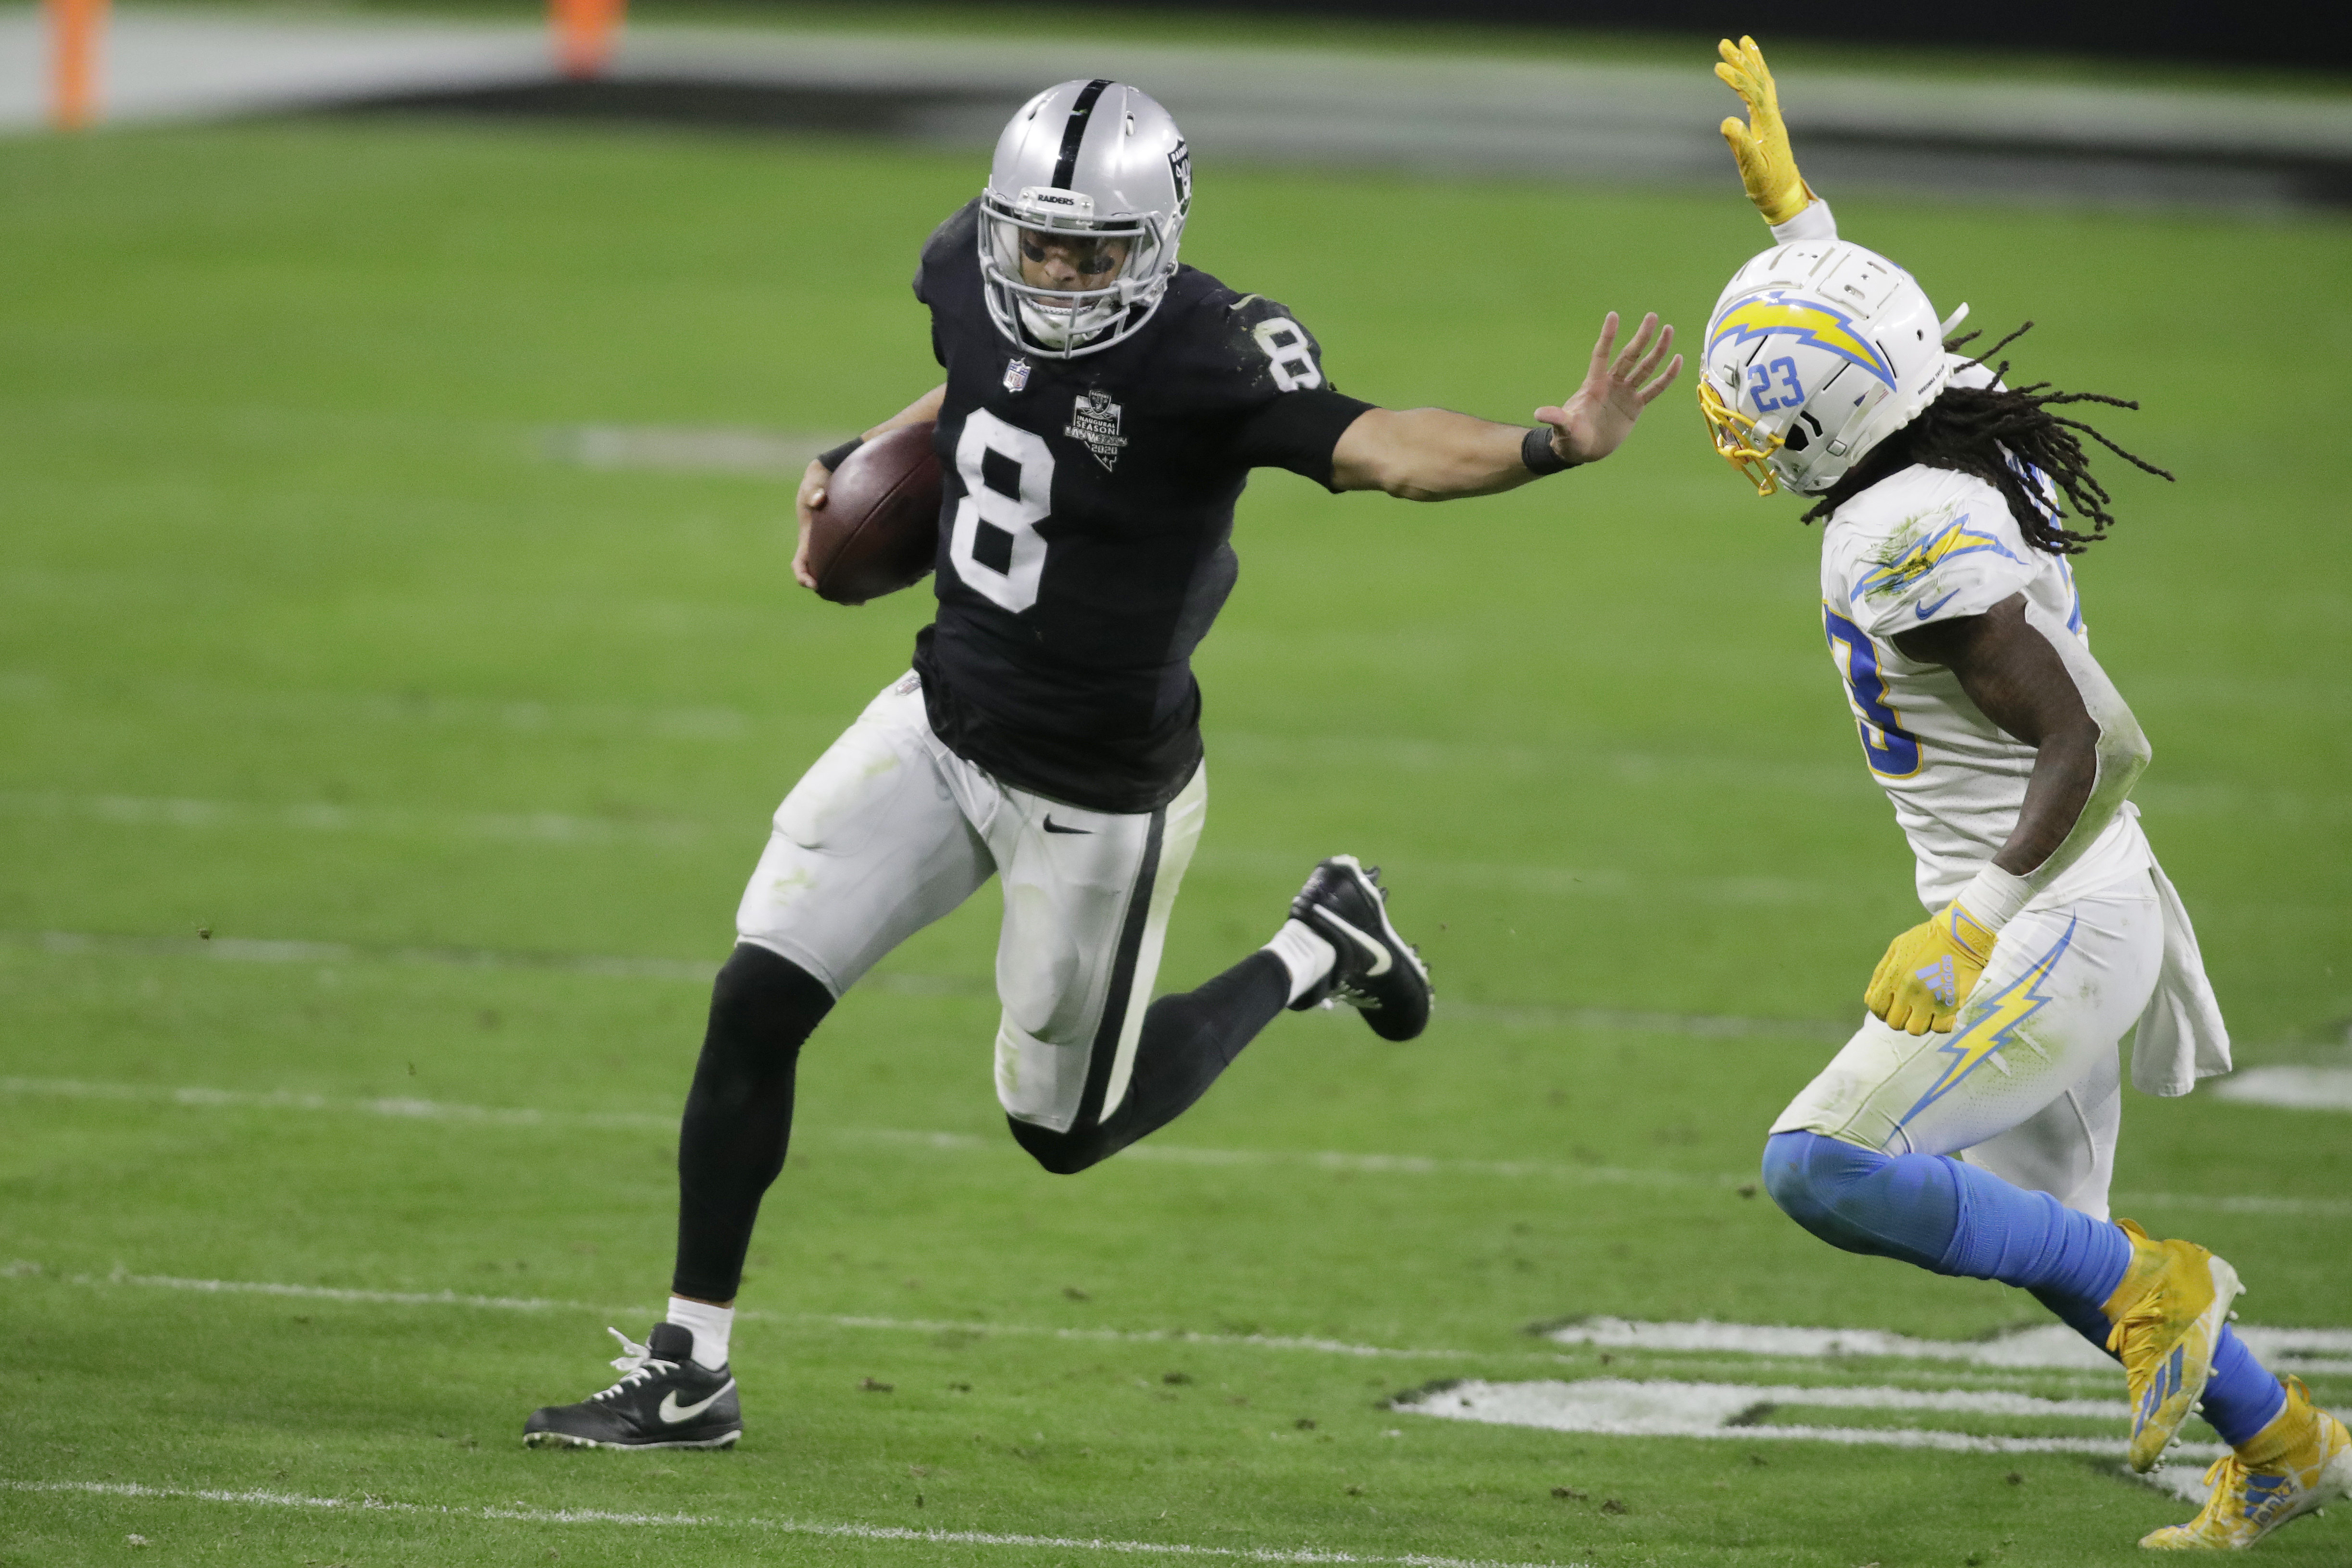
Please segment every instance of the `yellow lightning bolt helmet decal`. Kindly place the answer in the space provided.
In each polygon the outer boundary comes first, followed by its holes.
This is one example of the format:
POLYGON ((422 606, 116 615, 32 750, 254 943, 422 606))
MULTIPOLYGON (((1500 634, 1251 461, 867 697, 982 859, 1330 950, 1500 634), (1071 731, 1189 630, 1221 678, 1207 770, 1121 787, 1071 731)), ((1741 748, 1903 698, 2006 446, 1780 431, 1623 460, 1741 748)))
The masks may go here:
POLYGON ((2053 999, 2039 989, 2070 945, 2077 922, 2073 919, 2054 945, 2030 967, 1988 999, 1972 998, 1968 1005, 1969 1023, 1937 1049, 1948 1059, 1939 1077, 1897 1123, 1904 1125, 1953 1089, 1984 1060, 2010 1042, 2019 1028, 2053 999))
POLYGON ((1896 380, 1894 371, 1876 347, 1856 330, 1851 318, 1831 307, 1789 295, 1780 290, 1767 290, 1731 306, 1715 319, 1706 346, 1710 352, 1727 339, 1738 341, 1785 333, 1818 346, 1861 367, 1893 389, 1896 380))

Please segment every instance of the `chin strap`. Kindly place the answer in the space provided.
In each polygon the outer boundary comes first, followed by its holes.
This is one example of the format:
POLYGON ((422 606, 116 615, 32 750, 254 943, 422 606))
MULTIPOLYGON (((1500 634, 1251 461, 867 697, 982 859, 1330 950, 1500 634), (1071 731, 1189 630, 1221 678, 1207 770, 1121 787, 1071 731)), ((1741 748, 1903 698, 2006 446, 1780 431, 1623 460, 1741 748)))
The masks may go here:
POLYGON ((1051 311, 1025 298, 1018 298, 1016 307, 1023 329, 1039 350, 1046 353, 1066 354, 1087 346, 1091 341, 1116 328, 1132 308, 1129 304, 1106 301, 1079 312, 1051 311), (1075 317, 1092 314, 1097 310, 1108 312, 1108 317, 1097 325, 1080 326, 1075 317))

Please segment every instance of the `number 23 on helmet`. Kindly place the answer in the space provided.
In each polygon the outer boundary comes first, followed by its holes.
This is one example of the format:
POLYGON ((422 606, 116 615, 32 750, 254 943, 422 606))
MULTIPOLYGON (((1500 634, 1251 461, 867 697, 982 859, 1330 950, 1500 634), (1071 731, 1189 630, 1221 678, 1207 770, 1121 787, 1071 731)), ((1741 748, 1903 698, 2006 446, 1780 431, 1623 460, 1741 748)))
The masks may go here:
POLYGON ((1698 396, 1716 449, 1768 497, 1784 486, 1802 495, 1828 490, 1884 438, 1911 421, 1944 390, 1951 372, 1934 306, 1912 276, 1885 257, 1847 241, 1780 245, 1748 262, 1725 287, 1708 323, 1698 396))

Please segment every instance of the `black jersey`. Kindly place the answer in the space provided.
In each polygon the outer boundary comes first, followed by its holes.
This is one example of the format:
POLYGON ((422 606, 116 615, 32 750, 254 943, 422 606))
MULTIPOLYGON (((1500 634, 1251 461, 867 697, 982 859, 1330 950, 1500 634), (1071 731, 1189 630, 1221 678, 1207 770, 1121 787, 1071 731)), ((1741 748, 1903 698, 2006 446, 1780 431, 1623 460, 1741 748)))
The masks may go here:
POLYGON ((1017 348, 994 326, 984 303, 976 252, 977 201, 945 222, 926 245, 914 288, 932 312, 934 350, 948 375, 935 440, 945 479, 933 624, 919 634, 915 656, 932 727, 950 748, 1009 784, 1101 811, 1156 810, 1183 788, 1201 758, 1200 697, 1189 659, 1233 589, 1239 568, 1230 542, 1234 506, 1252 466, 1280 465, 1328 485, 1338 437, 1368 405, 1328 388, 1315 340, 1279 305, 1181 267, 1153 318, 1130 339, 1067 361, 1017 348))

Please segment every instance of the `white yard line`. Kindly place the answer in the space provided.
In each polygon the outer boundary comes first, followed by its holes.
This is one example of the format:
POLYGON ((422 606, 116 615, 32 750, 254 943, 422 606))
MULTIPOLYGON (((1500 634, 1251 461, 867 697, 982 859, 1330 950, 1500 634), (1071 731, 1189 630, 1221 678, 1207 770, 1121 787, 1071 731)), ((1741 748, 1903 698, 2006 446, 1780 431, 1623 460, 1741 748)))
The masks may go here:
POLYGON ((2248 1067, 2217 1083, 2212 1091, 2221 1098, 2236 1102, 2300 1110, 2352 1112, 2352 1067, 2279 1066, 2248 1067))
MULTIPOLYGON (((1449 1383, 1395 1403, 1402 1413, 1616 1437, 1811 1441, 1968 1452, 2123 1454, 2122 1440, 2075 1437, 2018 1437, 1915 1427, 1847 1427, 1772 1423, 1766 1418, 1780 1406, 1920 1410, 2001 1417, 2128 1418, 2129 1405, 2113 1397, 2052 1397, 2010 1390, 1608 1378, 1504 1383, 1475 1380, 1449 1383)), ((739 1315, 748 1321, 906 1333, 1040 1338, 1058 1341, 1307 1352, 1366 1359, 1469 1362, 1561 1361, 1558 1354, 1368 1345, 1315 1336, 1246 1335, 774 1312, 748 1308, 739 1315)), ((436 1291, 391 1291, 289 1283, 129 1274, 56 1276, 37 1264, 19 1260, 0 1268, 0 1280, 47 1277, 80 1287, 155 1289, 214 1295, 253 1295, 356 1304, 531 1312, 572 1311, 628 1321, 651 1316, 655 1308, 436 1291)), ((1845 1343, 1941 1347, 1948 1342, 1914 1341, 1873 1331, 1767 1330, 1717 1324, 1647 1324, 1604 1319, 1623 1333, 1612 1342, 1669 1350, 1738 1333, 1785 1336, 1761 1351, 1787 1350, 1790 1335, 1840 1336, 1845 1343)), ((2292 1347, 2335 1348, 2352 1343, 2352 1330, 2266 1330, 2241 1325, 2241 1331, 2273 1365, 2295 1365, 2282 1351, 2292 1347)), ((909 1533, 906 1538, 991 1544, 1073 1544, 1025 1538, 909 1533)), ((2200 1502, 2194 1471, 2159 1473, 2149 1484, 2200 1502)), ((1258 1561, 1438 1563, 1437 1559, 1266 1558, 1258 1561)), ((0 1483, 24 1490, 104 1490, 96 1483, 0 1483)), ((799 1529, 788 1522, 686 1519, 666 1521, 799 1529)), ((275 1494, 173 1493, 215 1500, 274 1500, 275 1494)), ((2183 1445, 2177 1452, 2184 1459, 2218 1458, 2216 1445, 2183 1445)), ((2352 1372, 2352 1362, 2309 1363, 2302 1370, 2352 1372)), ((1087 1544, 1104 1551, 1156 1551, 1140 1543, 1087 1544)), ((606 1516, 572 1512, 549 1522, 585 1522, 606 1516)), ((346 1506, 333 1500, 308 1500, 285 1506, 346 1506)), ((626 1516, 609 1522, 665 1522, 649 1516, 626 1516)))
MULTIPOLYGON (((676 1113, 567 1111, 528 1107, 490 1107, 409 1097, 338 1097, 287 1091, 261 1092, 12 1076, 0 1078, 0 1097, 47 1098, 166 1104, 193 1109, 233 1109, 356 1114, 494 1128, 523 1126, 630 1128, 675 1134, 676 1113)), ((1539 1179, 1602 1185, 1726 1187, 1738 1184, 1738 1176, 1528 1161, 1486 1161, 1331 1151, 1233 1150, 1149 1143, 1129 1146, 1118 1158, 1152 1163, 1213 1167, 1276 1166, 1366 1174, 1414 1176, 1455 1175, 1509 1180, 1539 1179)), ((1006 1138, 971 1134, 896 1129, 818 1127, 802 1131, 797 1136, 873 1142, 953 1153, 1008 1154, 1012 1148, 1006 1138)))
MULTIPOLYGON (((1598 1316, 1549 1329, 1545 1335, 1555 1343, 1614 1350, 1678 1353, 1744 1353, 1769 1356, 1835 1359, 1862 1356, 1961 1363, 1988 1368, 2114 1371, 2116 1364, 2067 1326, 2053 1322, 1984 1341, 1942 1341, 1916 1338, 1885 1331, 1730 1323, 1712 1322, 1655 1322, 1598 1316)), ((2266 1328, 2240 1322, 2235 1331, 2261 1360, 2280 1370, 2332 1374, 2351 1372, 2352 1329, 2266 1328)))
MULTIPOLYGON (((1634 1354, 1748 1354, 1756 1371, 1859 1356, 2112 1376, 2116 1365, 2060 1324, 1982 1342, 1925 1341, 1882 1331, 1695 1322, 1654 1322, 1598 1318, 1548 1332, 1550 1341, 1634 1354), (2081 1354, 2061 1344, 2063 1334, 2081 1354)), ((1079 1327, 852 1314, 783 1313, 746 1307, 738 1315, 747 1321, 926 1334, 960 1333, 1104 1343, 1154 1343, 1296 1351, 1376 1359, 1459 1361, 1533 1360, 1557 1364, 1567 1358, 1553 1353, 1370 1345, 1318 1336, 1079 1327)), ((628 1320, 657 1314, 658 1306, 468 1294, 451 1291, 397 1291, 293 1283, 136 1274, 120 1268, 108 1274, 60 1275, 36 1261, 18 1260, 0 1267, 0 1279, 55 1279, 79 1286, 158 1289, 208 1294, 250 1294, 352 1303, 530 1312, 576 1312, 628 1320)), ((2352 1329, 2273 1328, 2239 1322, 2235 1331, 2266 1364, 2279 1370, 2318 1375, 2351 1374, 2352 1329)), ((2021 1396, 1990 1391, 1970 1397, 2006 1399, 2021 1396)))
MULTIPOLYGON (((1601 1436, 1821 1442, 1985 1453, 2074 1453, 2122 1457, 2128 1448, 2125 1439, 2074 1437, 2004 1437, 1921 1427, 1849 1427, 1769 1424, 1765 1418, 1780 1405, 1950 1411, 1988 1415, 2128 1418, 2129 1407, 2121 1401, 2042 1400, 2018 1395, 1962 1391, 1932 1392, 1895 1388, 1832 1388, 1592 1379, 1575 1382, 1462 1383, 1394 1404, 1403 1413, 1601 1436)), ((2184 1458, 2220 1457, 2221 1445, 2182 1444, 2176 1451, 2184 1458)))
POLYGON ((1363 1174, 1417 1176, 1465 1176, 1508 1180, 1531 1179, 1615 1186, 1734 1187, 1741 1182, 1740 1176, 1658 1168, 1633 1168, 1531 1161, 1483 1161, 1414 1155, 1339 1152, 1206 1149, 1170 1144, 1138 1143, 1117 1156, 1147 1162, 1214 1166, 1279 1166, 1363 1174))
POLYGON ((1919 1339, 1885 1331, 1730 1323, 1712 1322, 1654 1322, 1598 1316, 1548 1330, 1545 1335, 1556 1343, 1623 1351, 1722 1353, 1738 1352, 1763 1355, 1827 1359, 1859 1356, 1959 1362, 1981 1366, 2112 1370, 2116 1364, 2064 1324, 2047 1324, 1993 1340, 1953 1342, 1919 1339))
POLYGON ((237 1109, 370 1115, 403 1120, 500 1128, 525 1126, 629 1128, 676 1134, 678 1119, 676 1113, 572 1112, 526 1107, 490 1107, 409 1097, 337 1097, 286 1091, 253 1092, 83 1081, 0 1077, 0 1096, 153 1103, 196 1109, 237 1109))
POLYGON ((2201 1510, 2211 1495, 2211 1487, 2206 1482, 2204 1467, 2165 1464, 2149 1472, 2137 1475, 2126 1469, 2125 1474, 2157 1490, 2188 1502, 2201 1510))
POLYGON ((2202 1195, 2127 1192, 2112 1194, 2111 1203, 2117 1210, 2176 1208, 2208 1211, 2223 1214, 2251 1214, 2301 1218, 2352 1218, 2352 1201, 2265 1197, 2257 1195, 2202 1195))
POLYGON ((589 468, 606 470, 642 470, 741 475, 797 482, 809 462, 845 439, 841 434, 814 434, 741 427, 586 425, 551 432, 548 444, 552 455, 589 468))
MULTIPOLYGON (((1143 1343, 1298 1351, 1373 1359, 1465 1361, 1523 1360, 1559 1361, 1557 1354, 1524 1352, 1481 1353, 1463 1350, 1376 1346, 1314 1336, 1212 1333, 1181 1330, 1129 1330, 944 1320, 908 1320, 870 1315, 798 1314, 739 1308, 738 1319, 849 1329, 929 1334, 956 1333, 992 1337, 1031 1337, 1078 1342, 1143 1343)), ((396 1291, 289 1283, 135 1274, 121 1270, 107 1274, 58 1275, 38 1263, 20 1259, 0 1268, 0 1279, 51 1278, 81 1287, 154 1289, 215 1295, 256 1295, 359 1304, 458 1308, 514 1312, 574 1312, 626 1320, 656 1318, 662 1309, 652 1304, 615 1305, 554 1299, 475 1295, 450 1291, 396 1291)))
POLYGON ((703 824, 689 821, 627 821, 556 812, 493 813, 410 810, 321 802, 264 803, 112 795, 79 796, 42 792, 0 791, 0 811, 11 815, 89 820, 114 825, 210 830, 260 830, 459 839, 553 845, 648 843, 674 846, 698 841, 707 832, 703 824))
POLYGON ((1177 1330, 1128 1330, 962 1323, 951 1321, 906 1320, 875 1317, 838 1316, 814 1320, 832 1326, 936 1333, 961 1333, 1048 1337, 1062 1340, 1172 1344, 1301 1351, 1363 1358, 1418 1360, 1507 1360, 1559 1359, 1524 1352, 1483 1353, 1460 1350, 1373 1346, 1315 1336, 1209 1333, 1177 1330))
MULTIPOLYGON (((343 943, 242 937, 165 937, 48 931, 0 933, 0 945, 65 956, 173 956, 234 963, 304 964, 383 963, 524 972, 547 970, 709 985, 720 961, 707 961, 459 948, 370 947, 343 943)), ((1824 1020, 1787 1019, 1528 1004, 1475 1003, 1439 1000, 1440 1019, 1530 1029, 1567 1029, 1674 1035, 1701 1039, 1775 1038, 1843 1041, 1851 1031, 1847 1026, 1824 1020)), ((904 995, 991 995, 992 984, 985 977, 922 975, 886 971, 864 977, 860 987, 904 995)))
MULTIPOLYGON (((8 1076, 0 1078, 0 1096, 162 1103, 197 1109, 241 1109, 372 1115, 401 1120, 486 1127, 587 1126, 675 1133, 677 1118, 665 1113, 554 1110, 532 1107, 489 1107, 408 1097, 340 1097, 289 1091, 252 1091, 8 1076)), ((1591 1166, 1562 1162, 1474 1160, 1370 1152, 1215 1149, 1152 1141, 1131 1145, 1117 1159, 1196 1166, 1279 1167, 1372 1175, 1550 1181, 1591 1185, 1723 1189, 1739 1187, 1754 1178, 1744 1174, 1591 1166)), ((2352 1218, 2352 1201, 2248 1196, 2125 1193, 2114 1197, 2120 1208, 2185 1209, 2324 1218, 2352 1218)), ((1005 1140, 974 1134, 900 1129, 820 1127, 801 1130, 801 1139, 845 1139, 965 1154, 1003 1154, 1005 1140)))
POLYGON ((1848 1409, 1894 1409, 2121 1421, 2129 1418, 2133 1406, 2124 1398, 2049 1398, 2014 1392, 1915 1389, 1886 1385, 1759 1385, 1664 1379, 1600 1379, 1518 1383, 1464 1383, 1396 1402, 1399 1408, 1433 1406, 1446 1403, 1500 1405, 1509 1394, 1523 1396, 1539 1406, 1572 1396, 1571 1404, 1598 1411, 1622 1400, 1627 1409, 1642 1410, 1667 1399, 1683 1416, 1714 1425, 1752 1426, 1771 1409, 1785 1406, 1848 1409))
POLYGON ((0 946, 68 956, 178 957, 234 964, 317 965, 374 963, 522 972, 552 971, 623 978, 671 980, 708 987, 718 972, 720 961, 431 947, 370 947, 343 943, 228 936, 154 936, 47 931, 0 933, 0 946))
POLYGON ((1513 1563, 1421 1554, 1388 1555, 1310 1548, 1234 1547, 830 1522, 781 1518, 642 1513, 585 1509, 541 1509, 525 1506, 427 1504, 374 1497, 329 1498, 255 1490, 233 1490, 153 1485, 131 1482, 0 1480, 0 1490, 30 1493, 71 1494, 139 1500, 191 1501, 305 1511, 406 1514, 534 1524, 748 1530, 802 1536, 886 1542, 1056 1550, 1128 1555, 1197 1557, 1270 1563, 1395 1565, 1399 1568, 1581 1568, 1578 1565, 1513 1563))

